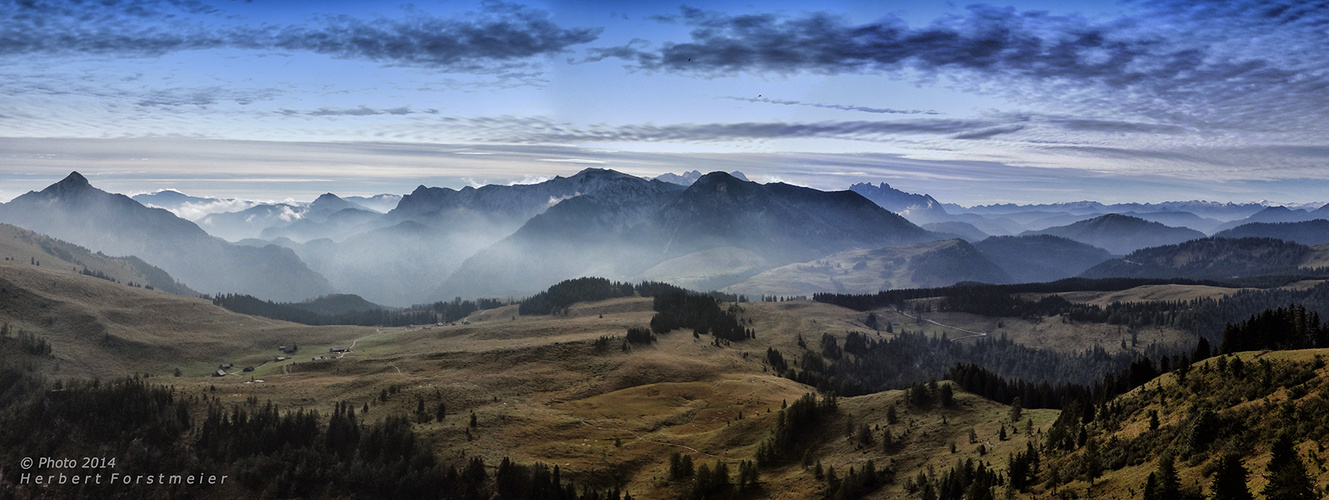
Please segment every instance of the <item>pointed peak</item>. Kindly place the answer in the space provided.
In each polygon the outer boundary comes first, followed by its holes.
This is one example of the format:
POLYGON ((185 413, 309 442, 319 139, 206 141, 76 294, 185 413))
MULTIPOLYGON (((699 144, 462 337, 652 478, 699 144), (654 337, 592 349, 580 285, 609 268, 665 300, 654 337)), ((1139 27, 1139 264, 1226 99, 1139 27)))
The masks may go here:
POLYGON ((70 174, 58 183, 59 185, 84 187, 90 185, 89 181, 82 175, 76 171, 72 171, 70 174))
POLYGON ((85 191, 93 189, 87 179, 77 172, 71 172, 68 176, 56 183, 49 186, 41 192, 44 194, 61 197, 77 195, 85 191))
POLYGON ((336 195, 332 193, 328 192, 321 195, 312 203, 327 202, 338 201, 342 199, 336 195))

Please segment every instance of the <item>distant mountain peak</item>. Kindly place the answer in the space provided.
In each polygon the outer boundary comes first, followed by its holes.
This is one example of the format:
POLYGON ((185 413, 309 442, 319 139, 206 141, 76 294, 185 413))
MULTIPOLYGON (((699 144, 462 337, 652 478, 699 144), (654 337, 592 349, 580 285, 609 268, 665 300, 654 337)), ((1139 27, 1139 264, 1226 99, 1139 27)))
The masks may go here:
POLYGON ((61 197, 68 195, 75 195, 90 189, 94 189, 86 178, 76 171, 70 173, 67 177, 43 190, 42 193, 61 197))
POLYGON ((72 171, 67 177, 62 180, 59 184, 77 185, 86 186, 90 185, 89 181, 82 175, 76 171, 72 171))
MULTIPOLYGON (((665 173, 653 178, 656 180, 686 186, 691 185, 704 175, 698 170, 692 170, 682 173, 684 174, 665 173)), ((743 181, 751 181, 740 171, 736 170, 728 173, 730 176, 743 181)))
POLYGON ((721 171, 715 171, 703 175, 694 182, 694 185, 699 184, 733 183, 737 183, 752 182, 745 179, 741 179, 729 173, 721 171))
POLYGON ((869 183, 857 183, 850 186, 849 191, 855 192, 879 206, 908 218, 917 223, 938 222, 949 220, 948 214, 938 201, 929 195, 909 193, 892 187, 883 181, 877 187, 869 183))
POLYGON ((594 167, 588 167, 571 176, 574 178, 579 177, 595 177, 599 176, 616 177, 626 176, 626 174, 609 169, 594 167))

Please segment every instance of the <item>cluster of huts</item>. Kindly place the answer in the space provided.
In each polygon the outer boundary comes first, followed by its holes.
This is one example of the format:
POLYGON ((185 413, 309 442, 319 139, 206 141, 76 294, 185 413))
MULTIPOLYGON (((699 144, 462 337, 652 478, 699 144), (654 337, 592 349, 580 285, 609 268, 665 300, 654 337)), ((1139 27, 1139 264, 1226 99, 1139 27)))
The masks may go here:
MULTIPOLYGON (((273 362, 282 362, 293 358, 291 355, 298 352, 298 344, 292 344, 290 345, 281 345, 277 347, 284 355, 274 356, 273 362)), ((229 362, 224 362, 219 365, 217 370, 211 375, 217 377, 223 377, 227 375, 229 370, 233 370, 234 364, 229 362)), ((350 352, 349 348, 333 347, 329 349, 329 354, 340 354, 350 352)), ((324 356, 316 356, 311 359, 316 362, 331 358, 324 356)), ((243 368, 243 372, 253 372, 255 369, 254 365, 243 368)))

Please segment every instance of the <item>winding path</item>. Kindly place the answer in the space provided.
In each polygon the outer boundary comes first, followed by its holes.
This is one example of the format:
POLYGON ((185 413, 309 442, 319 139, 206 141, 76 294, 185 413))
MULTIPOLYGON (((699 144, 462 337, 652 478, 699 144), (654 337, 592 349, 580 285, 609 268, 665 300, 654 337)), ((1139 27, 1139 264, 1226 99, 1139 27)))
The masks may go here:
POLYGON ((926 322, 945 328, 947 328, 970 334, 969 336, 953 338, 949 340, 955 341, 972 338, 989 336, 987 332, 977 332, 941 323, 931 319, 922 318, 921 315, 918 317, 912 316, 898 309, 894 309, 896 313, 916 320, 920 320, 926 322))

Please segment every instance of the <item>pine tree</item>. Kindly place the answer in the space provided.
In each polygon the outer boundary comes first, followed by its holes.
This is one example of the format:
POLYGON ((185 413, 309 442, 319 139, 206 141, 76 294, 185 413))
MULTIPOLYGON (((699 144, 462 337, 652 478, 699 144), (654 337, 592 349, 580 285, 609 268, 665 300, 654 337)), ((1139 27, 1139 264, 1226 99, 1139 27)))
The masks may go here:
POLYGON ((1269 481, 1262 492, 1267 498, 1283 500, 1311 500, 1315 498, 1314 485, 1307 474, 1305 467, 1297 455, 1291 437, 1286 434, 1281 434, 1274 443, 1271 450, 1271 455, 1266 476, 1269 481))
POLYGON ((1160 458, 1157 470, 1151 473, 1146 483, 1144 500, 1171 500, 1180 498, 1180 484, 1175 467, 1173 455, 1169 452, 1165 452, 1160 458))
POLYGON ((1224 455, 1219 462, 1213 485, 1213 500, 1253 500, 1253 496, 1247 488, 1246 484, 1248 472, 1243 465, 1240 457, 1229 453, 1224 455))

